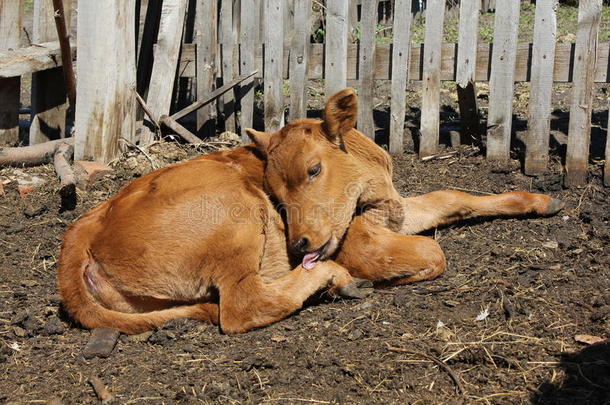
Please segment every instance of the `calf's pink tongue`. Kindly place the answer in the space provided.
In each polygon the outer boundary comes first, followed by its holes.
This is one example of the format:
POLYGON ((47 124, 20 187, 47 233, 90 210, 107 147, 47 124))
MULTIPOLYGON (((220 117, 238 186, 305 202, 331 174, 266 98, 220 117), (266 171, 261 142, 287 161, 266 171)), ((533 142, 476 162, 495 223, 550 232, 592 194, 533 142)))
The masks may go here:
POLYGON ((313 269, 319 257, 319 253, 315 252, 313 253, 309 253, 304 256, 302 262, 302 267, 308 270, 309 270, 313 269))

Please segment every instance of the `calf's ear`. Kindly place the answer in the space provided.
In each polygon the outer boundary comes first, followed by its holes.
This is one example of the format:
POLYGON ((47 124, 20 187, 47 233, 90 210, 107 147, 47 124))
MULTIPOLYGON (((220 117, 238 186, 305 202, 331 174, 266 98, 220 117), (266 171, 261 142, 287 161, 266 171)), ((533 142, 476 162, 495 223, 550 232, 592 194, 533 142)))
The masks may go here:
POLYGON ((337 144, 341 144, 341 137, 355 126, 357 118, 358 100, 355 91, 351 88, 347 88, 331 96, 327 102, 324 109, 324 119, 322 125, 325 135, 330 141, 337 144))
POLYGON ((269 133, 255 130, 250 128, 246 128, 245 130, 247 134, 254 143, 257 149, 266 156, 267 154, 272 133, 269 133))

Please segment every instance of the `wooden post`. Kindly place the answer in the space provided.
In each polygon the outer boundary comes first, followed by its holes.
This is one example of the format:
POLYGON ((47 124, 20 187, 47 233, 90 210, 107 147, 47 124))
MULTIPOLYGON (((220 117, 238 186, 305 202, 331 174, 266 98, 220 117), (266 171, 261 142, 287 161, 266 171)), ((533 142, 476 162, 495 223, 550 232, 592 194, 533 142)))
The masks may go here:
MULTIPOLYGON (((259 8, 255 0, 241 0, 242 11, 240 16, 241 22, 241 26, 240 35, 241 39, 240 48, 240 75, 247 74, 255 70, 255 52, 258 41, 258 21, 259 8)), ((241 135, 242 143, 250 143, 251 141, 245 132, 245 128, 249 128, 253 125, 254 95, 255 80, 241 87, 241 135)))
MULTIPOLYGON (((29 144, 32 145, 54 139, 65 138, 66 113, 68 106, 66 98, 66 90, 62 67, 59 67, 32 73, 31 110, 31 124, 29 132, 29 144)), ((46 0, 34 0, 32 40, 35 44, 59 40, 55 26, 53 2, 46 0)), ((64 0, 64 19, 68 25, 70 19, 70 9, 68 1, 64 0)))
POLYGON ((271 132, 279 130, 283 125, 283 96, 282 92, 283 82, 283 34, 282 30, 283 26, 282 20, 283 14, 282 10, 283 0, 265 0, 265 9, 264 15, 265 21, 273 22, 265 25, 264 40, 265 47, 264 52, 264 112, 265 130, 271 132))
POLYGON ((442 45, 445 2, 444 0, 430 0, 427 5, 426 14, 424 57, 423 84, 423 88, 421 122, 421 139, 419 153, 420 157, 428 156, 436 153, 439 139, 440 121, 440 85, 441 63, 441 49, 442 45))
MULTIPOLYGON (((170 112, 173 91, 178 62, 187 4, 187 0, 163 0, 161 18, 152 72, 147 100, 148 105, 153 113, 159 117, 170 112)), ((147 145, 154 141, 154 134, 147 126, 143 126, 140 136, 140 144, 147 145)))
POLYGON ((607 132, 605 150, 605 159, 603 177, 603 182, 606 187, 610 187, 610 98, 608 98, 608 111, 607 128, 607 132))
POLYGON ((494 43, 492 61, 490 85, 489 108, 487 127, 487 159, 494 161, 505 162, 509 160, 512 120, 515 65, 516 61, 517 39, 519 24, 520 2, 515 0, 498 2, 494 22, 494 43))
POLYGON ((393 21, 393 37, 392 57, 390 123, 389 150, 390 154, 399 154, 403 152, 404 146, 405 104, 406 87, 408 76, 410 61, 411 47, 410 43, 411 39, 411 23, 412 19, 411 10, 411 5, 409 0, 396 0, 393 21))
MULTIPOLYGON (((222 66, 221 77, 224 83, 230 82, 234 77, 234 63, 233 59, 236 40, 233 28, 233 0, 221 0, 220 19, 220 27, 219 31, 220 35, 221 53, 222 66)), ((236 127, 235 122, 235 93, 231 91, 221 98, 222 102, 225 122, 226 131, 235 132, 236 127)))
POLYGON ((581 186, 586 184, 588 167, 588 162, 591 126, 591 122, 594 82, 594 75, 599 26, 601 17, 602 0, 580 0, 579 4, 578 21, 576 39, 576 52, 574 62, 574 70, 567 149, 566 162, 566 173, 565 182, 566 186, 581 186))
MULTIPOLYGON (((20 77, 11 77, 7 78, 0 78, 0 145, 11 145, 17 143, 19 139, 19 115, 20 89, 21 81, 20 77)), ((23 9, 21 0, 4 0, 0 2, 0 53, 8 50, 19 48, 20 44, 20 39, 23 9)))
POLYGON ((327 1, 326 20, 325 51, 326 56, 325 67, 325 93, 326 99, 347 86, 347 50, 348 28, 348 1, 327 1))
POLYGON ((526 152, 524 170, 527 175, 536 175, 545 172, 547 168, 550 130, 550 120, 552 108, 553 77, 556 45, 556 10, 559 0, 538 0, 536 6, 533 44, 532 49, 531 82, 528 123, 528 135, 526 145, 526 152))
POLYGON ((463 138, 469 137, 480 138, 479 129, 479 115, 477 105, 475 79, 477 51, 478 27, 478 23, 480 11, 480 0, 462 0, 460 4, 459 15, 459 33, 457 63, 457 72, 456 76, 458 100, 460 112, 460 119, 463 138))
MULTIPOLYGON (((196 60, 197 80, 197 99, 200 100, 204 98, 215 89, 215 78, 217 70, 216 58, 217 52, 217 5, 216 1, 203 0, 197 0, 196 11, 196 26, 197 56, 196 60)), ((216 103, 211 103, 197 111, 197 122, 198 134, 202 137, 212 137, 215 133, 216 103)))
POLYGON ((141 45, 140 44, 137 69, 137 91, 142 97, 146 98, 153 66, 153 52, 159 29, 161 14, 162 0, 149 0, 146 11, 146 15, 143 29, 141 45))
MULTIPOLYGON (((373 109, 374 105, 373 96, 374 87, 373 87, 375 55, 375 39, 377 19, 377 12, 378 0, 362 0, 362 16, 360 24, 359 59, 359 78, 360 82, 358 110, 358 120, 357 124, 358 130, 373 140, 375 139, 375 128, 373 116, 373 109)), ((351 8, 355 8, 355 3, 353 3, 351 8)))
POLYGON ((290 107, 289 114, 290 120, 307 116, 307 80, 306 75, 307 71, 309 44, 309 39, 311 28, 311 12, 312 4, 311 0, 300 0, 295 3, 294 26, 294 34, 292 38, 290 56, 290 107))
POLYGON ((75 160, 87 160, 91 159, 107 163, 119 154, 119 138, 125 138, 132 143, 135 130, 135 98, 134 94, 136 83, 135 60, 135 33, 132 28, 135 20, 135 9, 132 3, 119 0, 109 0, 102 2, 80 1, 78 11, 78 23, 79 31, 77 42, 79 56, 77 62, 78 77, 75 134, 75 160))

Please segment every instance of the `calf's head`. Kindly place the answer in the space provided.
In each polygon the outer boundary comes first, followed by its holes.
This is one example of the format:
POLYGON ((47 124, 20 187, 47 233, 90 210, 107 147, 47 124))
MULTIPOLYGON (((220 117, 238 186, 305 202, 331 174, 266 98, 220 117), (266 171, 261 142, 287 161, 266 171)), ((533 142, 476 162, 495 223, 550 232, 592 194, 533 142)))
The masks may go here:
POLYGON ((258 148, 267 158, 265 173, 265 188, 280 204, 280 209, 284 212, 288 226, 288 244, 295 252, 304 254, 303 266, 310 269, 317 260, 330 256, 337 248, 351 221, 359 198, 362 193, 362 183, 357 162, 344 146, 343 137, 353 129, 357 118, 357 97, 353 89, 346 89, 330 97, 325 107, 323 121, 311 119, 302 119, 291 122, 276 133, 266 133, 248 129, 247 132, 258 148))

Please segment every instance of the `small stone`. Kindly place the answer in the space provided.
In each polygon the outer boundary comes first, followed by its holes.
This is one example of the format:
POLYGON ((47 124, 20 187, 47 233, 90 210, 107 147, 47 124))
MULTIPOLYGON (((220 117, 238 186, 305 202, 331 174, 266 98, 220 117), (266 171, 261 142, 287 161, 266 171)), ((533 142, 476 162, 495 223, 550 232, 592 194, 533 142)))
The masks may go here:
POLYGON ((554 241, 549 241, 542 243, 542 246, 549 249, 557 249, 559 246, 558 242, 554 241))
POLYGON ((28 318, 29 314, 27 310, 23 310, 19 312, 11 319, 11 324, 16 325, 20 325, 28 318))
POLYGON ((40 284, 35 280, 22 280, 21 283, 22 286, 29 287, 31 287, 29 288, 37 286, 40 284))
POLYGON ((361 330, 357 329, 355 329, 348 334, 348 339, 354 341, 352 340, 357 340, 361 338, 363 336, 363 332, 361 330))
POLYGON ((127 337, 127 341, 136 343, 140 343, 148 341, 148 340, 153 334, 152 330, 138 334, 134 335, 131 335, 127 337))
POLYGON ((191 344, 185 344, 182 348, 183 351, 187 353, 193 353, 195 349, 193 345, 191 344))
POLYGON ((159 345, 164 345, 172 338, 170 334, 168 332, 161 330, 155 332, 148 338, 148 342, 159 345))
POLYGON ((24 215, 28 218, 32 218, 36 217, 40 215, 46 211, 46 207, 42 205, 35 206, 33 205, 28 204, 28 206, 23 210, 24 215))
POLYGON ((113 172, 112 168, 108 166, 98 162, 88 161, 75 161, 73 167, 74 165, 74 171, 77 178, 79 187, 87 188, 107 174, 113 172))
POLYGON ((103 328, 92 329, 90 338, 83 351, 83 357, 86 359, 97 357, 105 358, 109 356, 114 348, 120 334, 118 330, 103 328))
POLYGON ((369 301, 367 301, 362 303, 356 307, 357 309, 362 310, 364 311, 369 310, 373 308, 373 304, 369 301))
POLYGON ((63 325, 58 317, 52 314, 47 320, 44 327, 43 332, 46 335, 60 335, 64 333, 65 329, 64 325, 63 325))
POLYGON ((276 342, 278 343, 287 341, 287 337, 282 335, 273 335, 270 339, 271 341, 276 342))
POLYGON ((392 302, 393 305, 400 308, 408 306, 410 303, 409 296, 405 293, 398 293, 394 295, 392 302))
POLYGON ((27 331, 26 330, 22 328, 17 326, 13 326, 12 330, 14 335, 17 337, 24 337, 27 335, 27 331))

